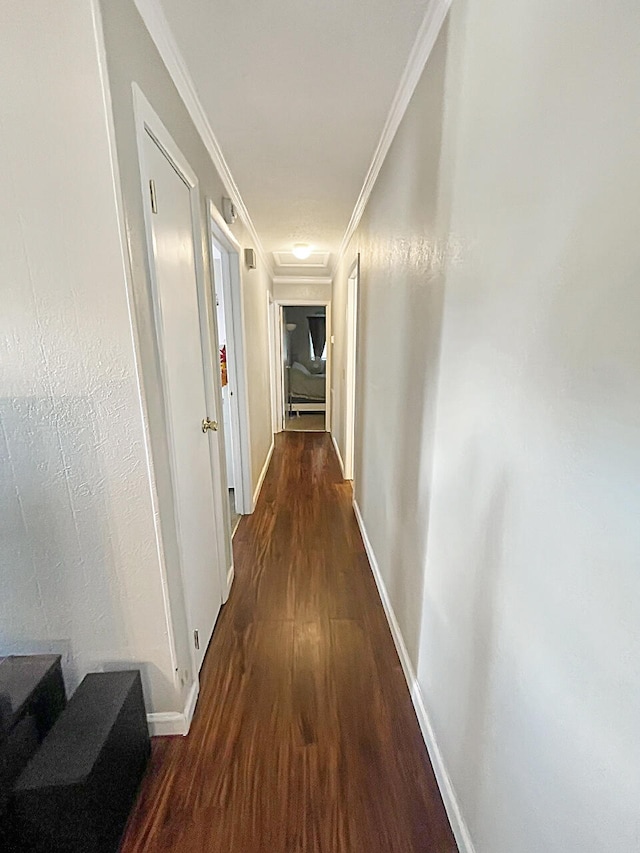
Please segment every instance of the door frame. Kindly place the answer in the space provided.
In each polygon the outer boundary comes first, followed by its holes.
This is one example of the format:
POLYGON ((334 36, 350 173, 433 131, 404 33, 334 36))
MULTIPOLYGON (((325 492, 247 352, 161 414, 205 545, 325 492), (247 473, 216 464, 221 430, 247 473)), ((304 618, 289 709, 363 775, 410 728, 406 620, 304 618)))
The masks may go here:
MULTIPOLYGON (((318 306, 325 307, 326 325, 327 358, 326 362, 325 419, 325 431, 330 432, 331 416, 330 381, 333 357, 332 326, 332 300, 318 298, 312 299, 292 298, 285 298, 273 299, 274 304, 279 307, 277 319, 278 325, 278 333, 277 337, 280 344, 274 347, 274 358, 279 358, 278 366, 279 374, 284 384, 284 370, 282 344, 284 332, 284 306, 318 306)), ((282 395, 282 423, 286 423, 286 416, 284 395, 282 395)))
MULTIPOLYGON (((228 338, 230 329, 232 336, 232 347, 227 346, 227 368, 229 376, 229 384, 235 388, 235 394, 229 396, 232 433, 236 510, 244 516, 253 513, 253 499, 250 450, 251 446, 246 363, 246 344, 243 284, 240 262, 242 248, 212 200, 207 201, 208 225, 208 244, 210 259, 212 305, 215 309, 215 285, 213 255, 213 245, 222 253, 223 277, 222 287, 228 338)), ((216 321, 215 328, 216 353, 219 353, 219 340, 216 321)), ((217 383, 222 394, 219 369, 217 383)), ((223 463, 226 470, 226 457, 222 454, 223 463)), ((231 536, 230 517, 229 519, 229 536, 231 536)), ((223 433, 223 442, 228 440, 223 433)))
POLYGON ((266 296, 267 304, 268 332, 270 379, 270 391, 271 411, 272 433, 275 434, 282 431, 284 427, 282 415, 283 407, 280 402, 282 390, 278 366, 282 359, 281 352, 281 339, 279 335, 279 318, 282 308, 275 303, 272 292, 268 291, 266 296))
MULTIPOLYGON (((211 358, 212 350, 210 314, 205 285, 203 247, 202 243, 199 183, 196 175, 169 132, 137 84, 133 83, 132 88, 139 170, 143 202, 147 191, 144 146, 146 135, 160 148, 189 190, 196 279, 206 404, 215 419, 222 408, 214 385, 211 358)), ((176 490, 175 478, 176 464, 170 421, 170 401, 163 356, 162 331, 154 251, 153 228, 149 204, 143 203, 147 270, 150 283, 154 321, 152 332, 155 341, 157 365, 161 376, 164 417, 163 429, 166 435, 169 458, 169 474, 172 492, 173 518, 178 539, 179 574, 186 605, 187 591, 181 542, 179 509, 175 498, 176 490)), ((220 458, 218 434, 208 430, 209 456, 215 514, 213 521, 222 604, 228 598, 229 584, 224 543, 221 527, 223 507, 220 500, 220 469, 216 470, 215 460, 220 458)), ((163 560, 162 587, 171 645, 177 662, 175 647, 175 623, 172 615, 171 598, 166 565, 163 560)), ((194 677, 198 684, 199 675, 194 646, 191 641, 189 624, 191 617, 187 611, 188 628, 187 637, 194 677)))
POLYGON ((357 343, 360 279, 360 253, 358 253, 349 271, 347 279, 345 341, 345 441, 344 474, 346 480, 354 480, 355 454, 356 396, 357 366, 357 343))

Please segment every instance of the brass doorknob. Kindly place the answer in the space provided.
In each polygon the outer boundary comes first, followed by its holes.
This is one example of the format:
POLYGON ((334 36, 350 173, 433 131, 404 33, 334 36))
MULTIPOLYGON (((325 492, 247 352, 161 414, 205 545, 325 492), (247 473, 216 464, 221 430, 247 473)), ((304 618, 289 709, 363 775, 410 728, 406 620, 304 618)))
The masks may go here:
POLYGON ((218 430, 218 425, 217 421, 212 421, 208 417, 202 420, 202 432, 206 434, 207 430, 216 431, 218 430))

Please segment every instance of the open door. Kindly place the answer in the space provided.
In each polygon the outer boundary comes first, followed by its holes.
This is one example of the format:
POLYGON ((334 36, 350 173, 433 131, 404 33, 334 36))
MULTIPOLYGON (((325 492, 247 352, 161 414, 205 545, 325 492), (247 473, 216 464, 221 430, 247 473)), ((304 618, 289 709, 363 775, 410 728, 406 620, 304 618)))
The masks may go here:
POLYGON ((246 367, 246 355, 242 287, 240 260, 241 248, 230 231, 216 207, 209 202, 209 234, 213 281, 213 302, 216 311, 218 339, 218 355, 220 362, 219 378, 221 386, 223 440, 225 449, 226 469, 225 500, 229 505, 232 533, 240 517, 253 511, 253 504, 246 367))

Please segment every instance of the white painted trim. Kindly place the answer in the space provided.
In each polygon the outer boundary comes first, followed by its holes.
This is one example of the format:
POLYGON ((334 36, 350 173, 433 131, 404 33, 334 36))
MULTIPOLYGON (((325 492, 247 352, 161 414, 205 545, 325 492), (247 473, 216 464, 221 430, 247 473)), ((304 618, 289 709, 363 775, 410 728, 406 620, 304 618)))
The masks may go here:
POLYGON ((116 136, 110 87, 108 80, 107 62, 101 13, 98 0, 91 0, 92 16, 99 63, 99 71, 106 119, 110 158, 120 240, 120 248, 126 285, 127 307, 131 332, 132 345, 135 356, 136 382, 139 399, 140 413, 144 437, 144 448, 151 505, 153 510, 155 543, 160 576, 165 620, 174 687, 179 688, 179 669, 175 630, 170 598, 166 557, 162 535, 157 482, 151 448, 150 425, 145 387, 143 379, 140 338, 135 307, 133 275, 128 247, 128 238, 124 203, 117 152, 116 136))
MULTIPOLYGON (((292 402, 289 408, 290 412, 298 413, 305 412, 326 412, 327 408, 327 404, 326 401, 322 402, 318 401, 316 402, 292 402)), ((314 432, 318 430, 310 430, 314 432)))
POLYGON ((343 461, 342 457, 335 435, 331 433, 332 442, 338 459, 343 479, 345 479, 345 470, 343 461))
POLYGON ((274 451, 275 445, 274 437, 272 437, 272 441, 267 455, 253 495, 253 507, 254 511, 258 500, 271 460, 274 451))
POLYGON ((370 565, 409 690, 421 731, 431 762, 445 807, 460 853, 476 853, 458 801, 424 703, 423 696, 383 579, 359 507, 354 497, 353 508, 370 565))
POLYGON ((350 269, 347 281, 347 296, 345 334, 344 348, 346 352, 344 399, 344 438, 345 448, 344 467, 345 479, 354 480, 355 458, 356 402, 357 366, 357 336, 360 282, 360 253, 358 253, 350 269))
POLYGON ((331 299, 323 298, 304 298, 281 297, 273 299, 275 303, 284 307, 287 306, 325 306, 328 308, 331 304, 331 299))
POLYGON ((186 724, 184 734, 187 735, 189 731, 194 716, 198 698, 199 697, 200 687, 199 680, 196 678, 192 685, 187 698, 184 715, 186 724))
POLYGON ((275 348, 276 366, 278 382, 278 403, 279 431, 284 431, 286 418, 285 407, 285 377, 283 368, 285 347, 284 346, 284 307, 274 301, 275 313, 275 339, 276 343, 275 348))
MULTIPOLYGON (((277 298, 273 302, 280 307, 279 324, 279 336, 282 341, 284 337, 283 322, 283 307, 288 306, 325 306, 327 351, 326 368, 325 411, 325 431, 330 431, 332 414, 331 403, 331 382, 333 358, 333 347, 329 345, 332 338, 332 298, 327 299, 277 298)), ((277 356, 281 359, 278 369, 282 372, 284 389, 284 366, 282 358, 282 352, 277 356)), ((283 420, 286 421, 286 413, 285 409, 287 401, 283 399, 283 420)))
MULTIPOLYGON (((132 88, 141 194, 146 196, 146 165, 144 149, 146 138, 150 137, 168 159, 189 189, 199 321, 207 408, 217 410, 219 406, 213 372, 213 350, 211 336, 211 322, 204 271, 204 246, 202 242, 199 182, 196 174, 178 147, 164 124, 138 85, 134 82, 132 88)), ((146 242, 147 272, 151 285, 156 339, 159 356, 158 363, 162 385, 165 408, 165 429, 167 433, 172 491, 175 498, 177 492, 175 479, 177 468, 170 419, 171 403, 163 353, 161 308, 157 296, 157 278, 152 221, 149 204, 143 203, 146 242)), ((217 565, 221 598, 225 587, 226 550, 220 537, 219 525, 215 524, 213 531, 218 558, 217 565)), ((214 464, 214 455, 211 451, 214 436, 210 431, 208 437, 211 482, 214 511, 216 507, 216 493, 221 487, 220 466, 214 464)), ((184 571, 184 558, 179 509, 174 498, 173 512, 178 540, 181 583, 186 596, 187 587, 184 571)), ((195 650, 189 641, 191 662, 194 674, 199 672, 195 650)), ((187 621, 191 624, 192 617, 187 606, 187 621)), ((218 441, 214 444, 220 457, 218 441)))
POLYGON ((181 735, 185 735, 186 723, 186 717, 184 713, 178 712, 156 712, 147 714, 147 721, 149 732, 151 737, 181 735))
POLYGON ((187 735, 193 719, 199 693, 199 682, 196 678, 190 689, 182 712, 157 712, 147 714, 147 721, 151 737, 160 736, 187 735))
MULTIPOLYGON (((226 316, 225 320, 231 320, 232 346, 228 357, 229 379, 235 387, 235 395, 230 405, 237 446, 233 454, 238 470, 234 472, 234 481, 241 487, 236 489, 237 506, 241 515, 253 512, 251 501, 251 448, 248 388, 246 369, 246 342, 244 308, 244 283, 241 268, 242 249, 213 202, 209 198, 207 208, 210 219, 208 226, 208 239, 210 255, 212 297, 212 310, 215 315, 215 288, 213 254, 212 247, 215 242, 223 255, 223 264, 225 268, 222 285, 226 316)), ((216 326, 216 342, 218 347, 217 316, 213 318, 216 326)), ((227 465, 221 453, 221 465, 227 465)), ((222 414, 222 403, 220 395, 220 411, 222 414)))
POLYGON ((271 291, 268 291, 266 295, 267 307, 268 335, 269 359, 269 373, 270 395, 271 417, 271 432, 274 434, 279 431, 278 410, 278 381, 277 364, 275 360, 276 344, 275 338, 276 320, 276 309, 271 291))
POLYGON ((335 275, 349 243, 359 224, 385 159, 418 83, 446 16, 452 0, 432 0, 428 6, 404 70, 389 111, 380 137, 338 252, 333 274, 335 275))
POLYGON ((227 575, 227 586, 226 593, 225 602, 228 600, 235 575, 234 563, 232 563, 228 570, 227 575))
POLYGON ((307 259, 303 260, 297 259, 291 251, 274 251, 272 253, 277 267, 282 268, 292 268, 327 269, 329 264, 330 256, 330 252, 312 251, 307 259), (287 255, 293 258, 292 262, 283 261, 282 258, 287 255))
POLYGON ((289 275, 277 276, 278 275, 272 277, 272 281, 274 285, 281 284, 331 284, 333 280, 331 276, 301 276, 289 275))
POLYGON ((135 0, 135 4, 190 116, 237 211, 250 234, 255 247, 270 275, 273 276, 273 268, 270 260, 263 247, 249 213, 196 92, 195 86, 158 0, 135 0))
POLYGON ((233 543, 233 538, 239 526, 242 517, 241 515, 236 518, 236 519, 231 531, 231 539, 233 543))
POLYGON ((208 199, 208 210, 209 214, 216 224, 219 234, 221 240, 227 244, 226 248, 230 251, 234 252, 240 256, 243 254, 242 246, 230 229, 224 218, 216 206, 212 199, 208 199))

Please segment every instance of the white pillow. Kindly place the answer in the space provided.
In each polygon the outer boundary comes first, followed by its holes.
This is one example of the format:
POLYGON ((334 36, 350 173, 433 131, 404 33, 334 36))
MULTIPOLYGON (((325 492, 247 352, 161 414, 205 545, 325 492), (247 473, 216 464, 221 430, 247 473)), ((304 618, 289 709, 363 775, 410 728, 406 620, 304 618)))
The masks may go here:
POLYGON ((293 361, 292 369, 297 369, 303 373, 305 375, 310 376, 311 374, 309 370, 302 364, 299 362, 295 361, 294 363, 293 361))

